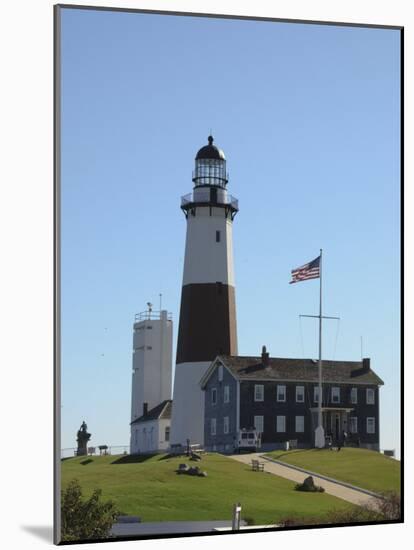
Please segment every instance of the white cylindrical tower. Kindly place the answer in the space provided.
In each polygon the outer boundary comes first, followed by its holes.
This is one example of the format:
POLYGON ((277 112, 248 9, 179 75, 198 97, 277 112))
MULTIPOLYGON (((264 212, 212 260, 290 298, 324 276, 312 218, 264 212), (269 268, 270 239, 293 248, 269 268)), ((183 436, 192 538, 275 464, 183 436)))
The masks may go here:
MULTIPOLYGON (((165 401, 171 399, 172 379, 172 317, 166 310, 156 311, 149 310, 136 314, 133 329, 133 346, 131 406, 131 423, 143 415, 145 410, 150 410, 165 401)), ((131 453, 135 451, 131 432, 131 453)))
POLYGON ((173 398, 171 434, 171 444, 186 444, 187 438, 193 443, 204 443, 204 396, 199 383, 210 363, 218 355, 237 355, 237 339, 232 234, 233 219, 238 210, 238 201, 226 192, 228 178, 224 153, 213 144, 213 137, 209 135, 208 144, 197 152, 193 176, 194 188, 192 193, 183 197, 181 207, 186 216, 187 227, 184 268, 173 398))

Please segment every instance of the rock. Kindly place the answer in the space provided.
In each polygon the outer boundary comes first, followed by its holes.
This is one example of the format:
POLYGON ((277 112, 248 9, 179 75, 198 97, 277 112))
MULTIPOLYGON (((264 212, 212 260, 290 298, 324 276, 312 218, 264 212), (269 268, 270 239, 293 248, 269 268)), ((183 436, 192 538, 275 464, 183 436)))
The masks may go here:
POLYGON ((190 475, 198 476, 200 471, 198 467, 190 467, 188 471, 186 472, 190 475))
POLYGON ((314 481, 312 476, 308 476, 303 482, 302 484, 297 484, 295 488, 300 491, 311 492, 324 492, 324 488, 315 485, 314 481))
POLYGON ((303 485, 305 487, 309 490, 315 490, 315 486, 314 481, 312 476, 309 476, 304 480, 303 485))
POLYGON ((200 460, 202 459, 201 455, 198 454, 194 452, 192 452, 191 455, 191 459, 194 460, 200 460))
POLYGON ((181 463, 178 468, 177 473, 181 474, 182 473, 189 473, 187 472, 191 469, 190 468, 187 464, 181 463))
POLYGON ((198 474, 199 476, 200 477, 207 477, 207 473, 208 472, 202 471, 198 474))

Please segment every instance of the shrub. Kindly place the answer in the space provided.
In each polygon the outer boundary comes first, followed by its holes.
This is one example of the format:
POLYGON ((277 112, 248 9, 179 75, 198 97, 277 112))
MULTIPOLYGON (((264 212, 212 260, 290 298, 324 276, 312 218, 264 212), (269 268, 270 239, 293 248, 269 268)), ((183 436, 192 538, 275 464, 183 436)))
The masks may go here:
POLYGON ((65 491, 62 492, 61 503, 61 533, 62 541, 78 541, 90 539, 107 538, 110 536, 110 531, 119 513, 113 501, 101 502, 101 489, 96 489, 90 498, 85 500, 82 499, 82 491, 78 480, 72 480, 68 485, 65 491))
POLYGON ((397 520, 401 519, 401 498, 399 494, 390 490, 389 492, 384 492, 381 494, 382 498, 377 504, 376 508, 381 516, 383 516, 383 519, 392 520, 397 520))
POLYGON ((361 522, 379 522, 389 520, 397 520, 401 518, 401 503, 400 494, 393 492, 381 493, 381 498, 376 500, 369 504, 361 506, 354 506, 348 509, 343 510, 332 510, 324 516, 318 517, 309 517, 305 518, 290 516, 283 518, 277 522, 280 526, 287 527, 306 525, 350 524, 361 522))

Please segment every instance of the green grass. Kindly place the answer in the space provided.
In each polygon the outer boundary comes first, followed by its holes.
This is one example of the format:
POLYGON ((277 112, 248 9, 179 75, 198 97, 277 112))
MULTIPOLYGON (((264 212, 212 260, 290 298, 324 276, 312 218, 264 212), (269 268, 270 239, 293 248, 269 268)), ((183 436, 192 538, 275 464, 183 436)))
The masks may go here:
POLYGON ((217 520, 231 519, 232 505, 240 500, 243 510, 243 517, 252 518, 256 524, 267 524, 277 522, 280 518, 289 517, 323 516, 332 509, 345 510, 353 507, 344 501, 323 493, 302 493, 294 490, 294 483, 268 473, 252 472, 250 467, 218 454, 207 454, 198 465, 209 474, 206 478, 181 475, 175 473, 179 463, 187 461, 182 457, 177 458, 160 455, 143 458, 106 456, 94 457, 87 463, 85 458, 72 458, 61 463, 62 479, 62 489, 66 487, 69 481, 75 478, 79 480, 85 496, 89 496, 95 488, 101 488, 103 499, 113 499, 122 513, 141 516, 142 521, 217 520))
POLYGON ((332 451, 325 449, 313 449, 285 451, 274 451, 266 454, 268 456, 290 464, 346 482, 375 492, 392 491, 400 492, 400 462, 377 452, 358 448, 342 448, 340 452, 332 451))

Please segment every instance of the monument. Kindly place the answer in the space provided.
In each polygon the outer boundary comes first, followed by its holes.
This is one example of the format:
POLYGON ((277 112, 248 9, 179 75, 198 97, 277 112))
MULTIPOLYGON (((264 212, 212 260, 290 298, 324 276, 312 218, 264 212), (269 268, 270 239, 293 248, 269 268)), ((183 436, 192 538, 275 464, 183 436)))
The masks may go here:
POLYGON ((77 443, 78 445, 76 453, 77 456, 82 456, 87 455, 87 444, 91 437, 91 434, 87 432, 87 424, 83 421, 77 433, 77 443))

